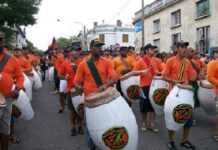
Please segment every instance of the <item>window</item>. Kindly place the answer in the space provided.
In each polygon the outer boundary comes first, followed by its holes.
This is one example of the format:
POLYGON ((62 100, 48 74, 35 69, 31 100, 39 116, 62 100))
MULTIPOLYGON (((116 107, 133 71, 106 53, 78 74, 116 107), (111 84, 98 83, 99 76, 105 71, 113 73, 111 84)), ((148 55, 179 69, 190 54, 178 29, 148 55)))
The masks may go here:
POLYGON ((128 34, 123 34, 123 35, 122 39, 123 43, 128 43, 129 42, 129 38, 128 34))
POLYGON ((171 20, 172 26, 173 27, 177 27, 181 25, 181 10, 178 10, 172 13, 171 14, 171 18, 172 22, 171 20))
POLYGON ((206 17, 204 16, 209 16, 210 14, 209 0, 200 0, 196 3, 197 9, 197 18, 206 17))
POLYGON ((156 20, 153 22, 153 33, 159 33, 160 31, 160 19, 156 20))
POLYGON ((176 45, 180 40, 181 42, 181 33, 175 33, 177 34, 172 34, 172 49, 174 50, 176 45))
POLYGON ((157 46, 157 49, 160 50, 160 39, 155 39, 153 42, 154 45, 157 46))
POLYGON ((206 26, 206 27, 197 28, 197 38, 196 47, 199 52, 204 54, 207 53, 208 53, 210 42, 209 44, 210 32, 210 26, 206 26))
POLYGON ((105 43, 105 35, 104 34, 100 34, 99 36, 99 40, 104 43, 105 43))

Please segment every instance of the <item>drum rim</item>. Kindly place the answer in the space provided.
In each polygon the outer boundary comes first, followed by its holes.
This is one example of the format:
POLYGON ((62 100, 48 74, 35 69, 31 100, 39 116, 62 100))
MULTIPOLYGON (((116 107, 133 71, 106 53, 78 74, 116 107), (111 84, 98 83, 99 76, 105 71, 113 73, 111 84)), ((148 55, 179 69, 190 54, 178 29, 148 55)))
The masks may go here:
POLYGON ((208 80, 201 80, 200 82, 200 86, 204 88, 211 89, 215 88, 214 87, 208 80), (203 84, 204 81, 208 81, 210 84, 211 85, 206 84, 208 85, 203 84))
POLYGON ((184 89, 192 91, 193 90, 192 86, 188 85, 177 84, 176 86, 182 89, 184 89))
POLYGON ((93 97, 93 95, 86 97, 85 98, 85 106, 89 108, 93 108, 109 103, 117 98, 121 96, 119 92, 113 87, 109 87, 109 88, 102 92, 99 93, 103 94, 98 97, 93 97))

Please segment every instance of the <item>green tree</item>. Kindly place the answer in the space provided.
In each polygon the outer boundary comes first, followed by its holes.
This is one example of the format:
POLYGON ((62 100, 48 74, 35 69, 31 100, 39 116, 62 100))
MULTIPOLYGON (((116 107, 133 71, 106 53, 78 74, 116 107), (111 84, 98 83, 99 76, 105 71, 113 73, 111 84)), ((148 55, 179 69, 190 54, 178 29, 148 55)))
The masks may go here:
POLYGON ((57 42, 57 44, 58 48, 63 49, 71 45, 72 41, 72 39, 71 38, 67 38, 62 37, 58 38, 56 42, 57 42))
POLYGON ((13 27, 14 25, 23 26, 32 25, 36 23, 36 19, 34 15, 37 14, 41 0, 0 0, 0 24, 1 26, 5 24, 5 22, 6 22, 8 26, 13 27))

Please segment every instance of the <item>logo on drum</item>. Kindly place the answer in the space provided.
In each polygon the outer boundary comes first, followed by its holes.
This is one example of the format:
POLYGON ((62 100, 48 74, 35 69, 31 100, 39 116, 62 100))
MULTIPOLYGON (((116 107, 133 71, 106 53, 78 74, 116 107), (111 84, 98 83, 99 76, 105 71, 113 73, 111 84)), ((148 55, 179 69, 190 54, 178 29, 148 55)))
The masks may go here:
POLYGON ((167 97, 169 94, 169 90, 165 88, 162 88, 155 90, 153 95, 153 99, 155 103, 156 104, 160 106, 163 106, 165 103, 165 101, 167 97))
POLYGON ((175 108, 173 112, 173 116, 175 121, 176 122, 180 124, 182 124, 186 123, 186 121, 192 118, 193 109, 191 105, 186 104, 182 104, 180 105, 179 105, 175 108))
POLYGON ((118 127, 110 129, 104 133, 102 138, 106 146, 113 150, 119 150, 123 148, 128 144, 129 138, 128 132, 127 132, 126 128, 122 127, 118 127))
POLYGON ((137 99, 140 95, 140 87, 137 85, 131 85, 133 86, 128 87, 127 92, 127 96, 132 99, 137 99))

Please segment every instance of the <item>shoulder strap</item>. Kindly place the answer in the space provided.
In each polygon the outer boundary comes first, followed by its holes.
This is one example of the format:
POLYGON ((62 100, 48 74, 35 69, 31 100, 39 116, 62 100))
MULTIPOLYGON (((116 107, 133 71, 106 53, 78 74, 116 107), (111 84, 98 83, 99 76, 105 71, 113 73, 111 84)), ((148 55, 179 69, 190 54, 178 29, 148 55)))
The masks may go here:
POLYGON ((6 53, 5 52, 3 58, 0 62, 0 72, 2 72, 4 68, 4 67, 7 63, 10 58, 10 55, 6 53))
POLYGON ((89 59, 87 62, 88 67, 91 73, 93 78, 94 78, 96 85, 99 87, 103 85, 103 83, 101 79, 100 75, 97 69, 93 59, 89 59))

